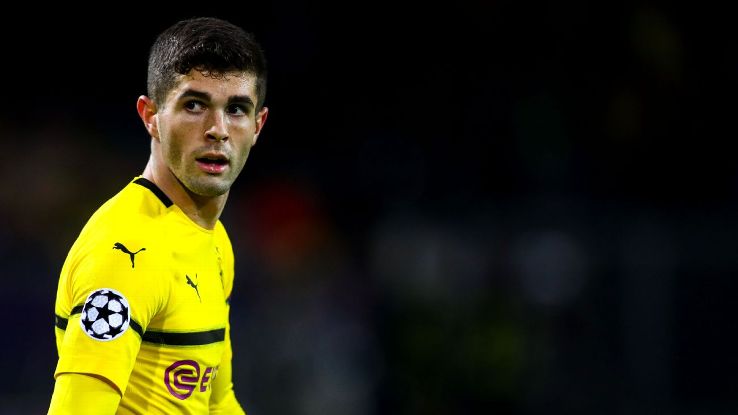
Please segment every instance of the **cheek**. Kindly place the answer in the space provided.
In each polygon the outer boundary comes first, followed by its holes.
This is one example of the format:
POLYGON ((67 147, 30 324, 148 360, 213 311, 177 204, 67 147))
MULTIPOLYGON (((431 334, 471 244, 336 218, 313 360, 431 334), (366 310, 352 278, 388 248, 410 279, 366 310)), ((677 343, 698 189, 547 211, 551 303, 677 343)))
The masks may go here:
POLYGON ((173 162, 175 162, 180 159, 182 154, 182 148, 178 145, 177 141, 169 141, 165 147, 166 155, 167 159, 173 162))
POLYGON ((176 128, 166 129, 166 134, 161 135, 162 148, 166 159, 172 162, 176 162, 180 160, 185 152, 185 146, 188 136, 195 127, 186 122, 178 121, 176 128))
POLYGON ((184 151, 182 145, 181 140, 178 140, 176 136, 170 134, 166 136, 161 138, 161 148, 162 156, 170 166, 177 166, 181 164, 184 151))
POLYGON ((232 159, 233 165, 237 170, 235 171, 239 172, 245 165, 249 155, 251 147, 250 145, 244 145, 246 144, 234 148, 232 159))

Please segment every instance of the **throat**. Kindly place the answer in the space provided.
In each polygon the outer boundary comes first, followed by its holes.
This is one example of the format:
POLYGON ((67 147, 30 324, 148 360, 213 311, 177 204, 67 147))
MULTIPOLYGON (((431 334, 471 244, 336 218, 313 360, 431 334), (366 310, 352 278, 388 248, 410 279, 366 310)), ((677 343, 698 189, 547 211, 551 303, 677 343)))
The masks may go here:
POLYGON ((223 210, 228 196, 228 192, 215 196, 203 196, 193 192, 176 177, 172 171, 167 168, 156 169, 151 159, 142 176, 152 182, 192 221, 198 226, 208 230, 213 230, 223 210))
POLYGON ((185 215, 189 217, 192 221, 201 227, 209 230, 213 230, 224 208, 226 199, 226 195, 214 197, 205 197, 194 194, 188 191, 191 197, 180 205, 178 205, 185 215))

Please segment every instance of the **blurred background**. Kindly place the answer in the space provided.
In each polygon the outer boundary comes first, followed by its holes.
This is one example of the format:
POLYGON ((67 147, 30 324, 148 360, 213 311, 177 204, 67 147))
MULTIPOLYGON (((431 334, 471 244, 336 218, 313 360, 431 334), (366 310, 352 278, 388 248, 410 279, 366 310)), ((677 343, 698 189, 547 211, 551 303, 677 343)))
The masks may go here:
POLYGON ((158 33, 181 18, 202 15, 221 16, 254 32, 271 65, 267 101, 270 117, 221 218, 234 241, 237 273, 232 308, 235 389, 249 414, 342 415, 405 414, 730 414, 738 409, 736 310, 738 171, 734 127, 737 65, 735 21, 726 11, 696 4, 667 6, 654 2, 453 2, 440 5, 283 0, 269 3, 208 5, 165 12, 139 8, 32 10, 6 13, 3 26, 0 182, 2 280, 0 310, 4 323, 0 368, 0 415, 46 413, 57 359, 53 334, 53 305, 58 275, 69 247, 92 212, 144 169, 150 141, 135 112, 135 101, 145 90, 148 48, 158 33))

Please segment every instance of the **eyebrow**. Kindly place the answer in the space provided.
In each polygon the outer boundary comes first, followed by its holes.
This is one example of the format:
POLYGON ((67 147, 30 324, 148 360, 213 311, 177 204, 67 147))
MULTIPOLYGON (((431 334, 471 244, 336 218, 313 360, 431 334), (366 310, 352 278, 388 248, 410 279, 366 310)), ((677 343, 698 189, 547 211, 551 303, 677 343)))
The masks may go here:
MULTIPOLYGON (((192 89, 188 89, 183 91, 179 98, 180 100, 189 97, 193 98, 197 98, 206 101, 210 101, 212 98, 209 93, 196 90, 192 89)), ((236 103, 247 105, 253 107, 255 106, 254 102, 249 96, 243 95, 236 95, 228 97, 228 105, 236 103)))

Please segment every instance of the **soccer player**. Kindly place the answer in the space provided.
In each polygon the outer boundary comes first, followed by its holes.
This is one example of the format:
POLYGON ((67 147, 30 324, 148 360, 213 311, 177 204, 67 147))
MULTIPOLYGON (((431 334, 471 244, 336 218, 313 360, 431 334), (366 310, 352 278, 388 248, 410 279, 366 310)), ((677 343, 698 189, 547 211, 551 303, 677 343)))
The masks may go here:
POLYGON ((61 271, 55 307, 57 348, 59 356, 49 414, 244 414, 232 388, 229 299, 233 285, 234 259, 229 239, 219 219, 229 193, 267 119, 268 109, 264 106, 266 65, 263 53, 251 34, 226 21, 213 18, 195 18, 176 23, 158 36, 150 51, 148 71, 148 96, 139 96, 136 109, 151 138, 151 154, 144 171, 94 213, 71 248, 61 271))

